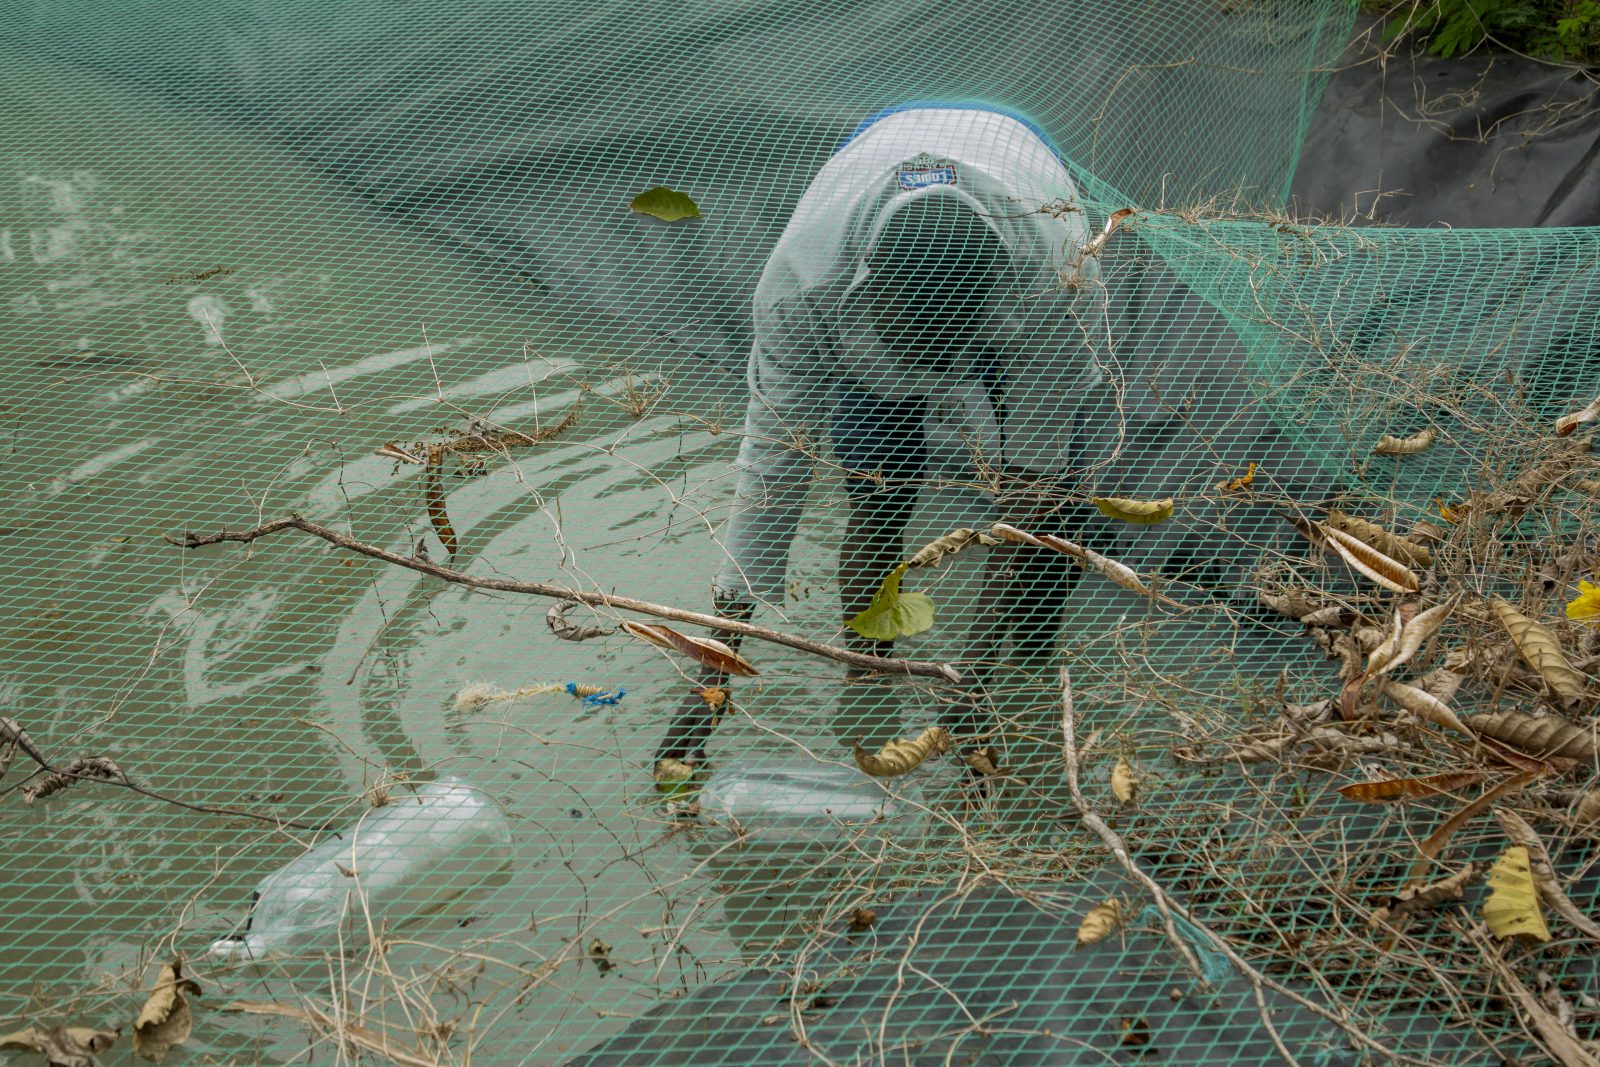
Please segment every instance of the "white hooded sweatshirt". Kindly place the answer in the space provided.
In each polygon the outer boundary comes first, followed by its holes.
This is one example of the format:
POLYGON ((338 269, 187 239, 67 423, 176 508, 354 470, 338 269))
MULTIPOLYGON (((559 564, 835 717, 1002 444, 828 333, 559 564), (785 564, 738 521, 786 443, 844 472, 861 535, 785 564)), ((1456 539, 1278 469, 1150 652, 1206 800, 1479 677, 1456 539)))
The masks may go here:
POLYGON ((1090 234, 1073 182, 1053 150, 1023 122, 1001 113, 972 109, 920 107, 881 117, 841 148, 810 183, 767 262, 754 297, 754 340, 748 366, 750 397, 738 467, 737 501, 723 540, 728 555, 717 579, 718 596, 782 601, 790 545, 838 395, 845 389, 866 389, 888 399, 926 399, 930 437, 961 443, 980 464, 1018 466, 1040 474, 1062 474, 1074 467, 1076 418, 1104 379, 1093 355, 1104 331, 1097 264, 1081 254, 1090 234), (853 297, 869 276, 866 259, 890 216, 915 200, 936 196, 957 198, 983 221, 1009 252, 1010 275, 990 302, 980 328, 963 351, 944 355, 943 372, 897 358, 876 337, 872 319, 853 297))

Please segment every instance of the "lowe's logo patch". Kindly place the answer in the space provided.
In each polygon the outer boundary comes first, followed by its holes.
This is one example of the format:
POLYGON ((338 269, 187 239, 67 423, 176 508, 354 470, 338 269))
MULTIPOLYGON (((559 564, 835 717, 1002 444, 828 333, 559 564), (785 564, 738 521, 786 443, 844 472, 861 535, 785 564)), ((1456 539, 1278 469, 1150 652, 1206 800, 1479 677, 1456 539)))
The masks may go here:
POLYGON ((949 160, 939 159, 925 153, 901 164, 898 176, 898 183, 901 190, 910 191, 934 185, 958 185, 958 177, 956 165, 949 160))

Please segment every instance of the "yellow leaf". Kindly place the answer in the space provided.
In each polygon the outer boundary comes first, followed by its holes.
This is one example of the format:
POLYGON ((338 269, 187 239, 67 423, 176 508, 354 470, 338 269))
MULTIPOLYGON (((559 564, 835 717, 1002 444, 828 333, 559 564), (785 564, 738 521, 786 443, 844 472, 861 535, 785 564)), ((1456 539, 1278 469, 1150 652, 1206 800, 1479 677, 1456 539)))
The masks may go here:
POLYGON ((1121 901, 1117 898, 1113 897, 1091 909, 1083 918, 1077 932, 1076 941, 1079 946, 1091 945, 1103 940, 1112 934, 1121 923, 1123 915, 1121 901))
POLYGON ((1126 757, 1120 759, 1112 771, 1111 778, 1112 791, 1118 800, 1125 805, 1134 803, 1137 798, 1140 783, 1126 757))
POLYGON ((1569 619, 1584 620, 1600 618, 1600 587, 1587 581, 1579 580, 1579 595, 1566 605, 1566 614, 1569 619))
POLYGON ((134 1023, 134 1049, 141 1057, 159 1064, 170 1049, 187 1041, 192 1029, 192 1013, 184 993, 200 995, 200 985, 181 975, 181 961, 175 960, 162 967, 156 984, 134 1023))
POLYGON ((1098 510, 1106 516, 1137 525, 1153 525, 1164 521, 1174 514, 1174 501, 1170 498, 1152 501, 1142 501, 1123 498, 1095 497, 1092 501, 1098 510))
POLYGON ((1218 492, 1227 493, 1241 491, 1251 485, 1257 466, 1253 461, 1248 464, 1246 474, 1219 482, 1216 488, 1218 492))
POLYGON ((1488 881, 1492 891, 1483 906, 1483 915, 1492 933, 1499 938, 1519 936, 1543 942, 1551 941, 1551 936, 1540 910, 1538 893, 1533 879, 1529 854, 1526 848, 1518 846, 1506 849, 1489 874, 1488 881))
POLYGON ((634 197, 629 206, 635 212, 650 215, 666 222, 673 222, 688 218, 700 217, 700 211, 695 201, 684 193, 662 186, 647 190, 634 197))
POLYGON ((951 742, 950 735, 944 727, 934 726, 926 729, 917 738, 891 741, 875 754, 868 753, 857 743, 853 744, 855 759, 859 768, 865 773, 877 777, 896 777, 909 773, 930 757, 941 754, 948 749, 951 742))

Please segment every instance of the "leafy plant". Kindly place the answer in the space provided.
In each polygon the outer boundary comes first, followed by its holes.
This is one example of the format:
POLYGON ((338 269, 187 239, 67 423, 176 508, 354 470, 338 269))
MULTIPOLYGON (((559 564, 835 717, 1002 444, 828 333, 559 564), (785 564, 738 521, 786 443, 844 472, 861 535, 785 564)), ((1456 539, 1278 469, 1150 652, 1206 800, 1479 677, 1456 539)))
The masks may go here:
POLYGON ((1600 63, 1600 0, 1407 0, 1401 3, 1371 3, 1368 8, 1386 15, 1385 40, 1392 40, 1414 33, 1429 53, 1443 57, 1466 54, 1486 45, 1502 47, 1556 62, 1600 63))

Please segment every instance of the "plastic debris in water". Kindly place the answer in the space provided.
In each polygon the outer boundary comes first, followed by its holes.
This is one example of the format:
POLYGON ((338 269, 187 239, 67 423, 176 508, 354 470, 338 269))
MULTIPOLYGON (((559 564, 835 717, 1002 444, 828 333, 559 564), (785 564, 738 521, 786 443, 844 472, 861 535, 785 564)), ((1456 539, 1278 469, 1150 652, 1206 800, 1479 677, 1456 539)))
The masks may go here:
POLYGON ((362 940, 348 932, 367 930, 366 910, 374 929, 382 923, 389 928, 424 915, 437 913, 489 882, 509 864, 511 837, 508 819, 489 796, 459 779, 445 778, 432 783, 394 789, 387 804, 370 810, 342 832, 333 834, 263 879, 257 886, 251 912, 242 932, 212 943, 211 956, 224 960, 266 959, 325 952, 339 945, 341 926, 349 925, 343 941, 347 948, 362 940))
POLYGON ((571 695, 580 698, 586 706, 609 706, 618 704, 626 694, 626 690, 619 686, 614 693, 600 686, 570 682, 565 685, 565 691, 571 695))

